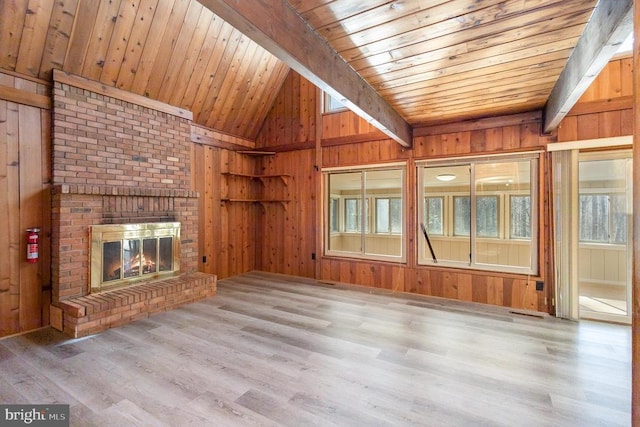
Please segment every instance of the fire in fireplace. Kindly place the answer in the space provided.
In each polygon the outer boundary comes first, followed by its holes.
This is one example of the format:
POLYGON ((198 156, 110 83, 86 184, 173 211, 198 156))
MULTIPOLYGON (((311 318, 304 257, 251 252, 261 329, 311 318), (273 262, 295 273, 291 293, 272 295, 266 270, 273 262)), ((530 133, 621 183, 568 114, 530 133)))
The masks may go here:
POLYGON ((163 223, 128 224, 110 225, 97 225, 91 227, 91 292, 98 292, 173 273, 179 270, 179 247, 180 223, 175 222, 163 223))

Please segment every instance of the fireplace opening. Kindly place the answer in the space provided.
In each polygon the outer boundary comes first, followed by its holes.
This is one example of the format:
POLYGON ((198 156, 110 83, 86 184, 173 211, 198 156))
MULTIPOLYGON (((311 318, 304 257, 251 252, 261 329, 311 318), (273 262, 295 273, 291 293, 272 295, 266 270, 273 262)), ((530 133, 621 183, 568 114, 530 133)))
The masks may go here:
POLYGON ((173 273, 179 270, 179 239, 180 223, 163 223, 126 224, 116 225, 99 225, 91 227, 91 257, 92 261, 91 270, 91 292, 97 292, 173 273))

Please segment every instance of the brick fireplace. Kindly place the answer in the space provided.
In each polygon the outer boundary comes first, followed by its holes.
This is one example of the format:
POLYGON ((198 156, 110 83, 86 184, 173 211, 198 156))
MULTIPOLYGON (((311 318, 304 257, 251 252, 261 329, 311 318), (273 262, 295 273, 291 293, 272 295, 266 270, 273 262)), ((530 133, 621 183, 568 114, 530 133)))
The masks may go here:
POLYGON ((87 335, 215 294, 216 288, 215 276, 198 272, 198 194, 191 190, 191 113, 82 78, 55 71, 53 94, 52 249, 52 292, 51 325, 74 337, 87 335), (169 276, 140 281, 103 292, 92 292, 90 284, 91 256, 91 227, 96 225, 165 223, 176 222, 180 224, 179 271, 169 276))

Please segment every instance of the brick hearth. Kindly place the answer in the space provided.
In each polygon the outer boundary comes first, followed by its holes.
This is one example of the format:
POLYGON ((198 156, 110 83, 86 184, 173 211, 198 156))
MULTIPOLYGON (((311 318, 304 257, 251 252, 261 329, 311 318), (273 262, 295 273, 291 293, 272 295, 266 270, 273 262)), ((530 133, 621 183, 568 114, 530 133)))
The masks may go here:
POLYGON ((198 273, 198 193, 191 190, 191 144, 190 140, 191 122, 190 112, 159 104, 150 105, 146 98, 109 88, 108 95, 96 83, 62 73, 54 73, 52 224, 52 294, 51 325, 75 337, 93 333, 189 302, 214 295, 216 291, 216 276, 198 273), (99 293, 90 293, 90 229, 91 225, 145 223, 149 222, 180 222, 180 271, 174 276, 99 293))

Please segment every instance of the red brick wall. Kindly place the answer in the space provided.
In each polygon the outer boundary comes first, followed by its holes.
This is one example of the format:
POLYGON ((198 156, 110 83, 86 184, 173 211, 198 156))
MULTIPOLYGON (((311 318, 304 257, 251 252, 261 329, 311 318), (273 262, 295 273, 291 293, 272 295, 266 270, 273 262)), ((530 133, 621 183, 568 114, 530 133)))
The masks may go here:
POLYGON ((90 243, 89 226, 97 224, 135 223, 179 221, 181 226, 180 273, 190 273, 198 270, 198 193, 190 191, 191 173, 190 120, 58 82, 54 82, 53 146, 52 245, 52 293, 54 302, 87 295, 90 290, 90 243))
POLYGON ((188 190, 190 185, 190 133, 191 125, 189 120, 54 81, 53 97, 54 103, 53 126, 53 184, 80 184, 188 190))

